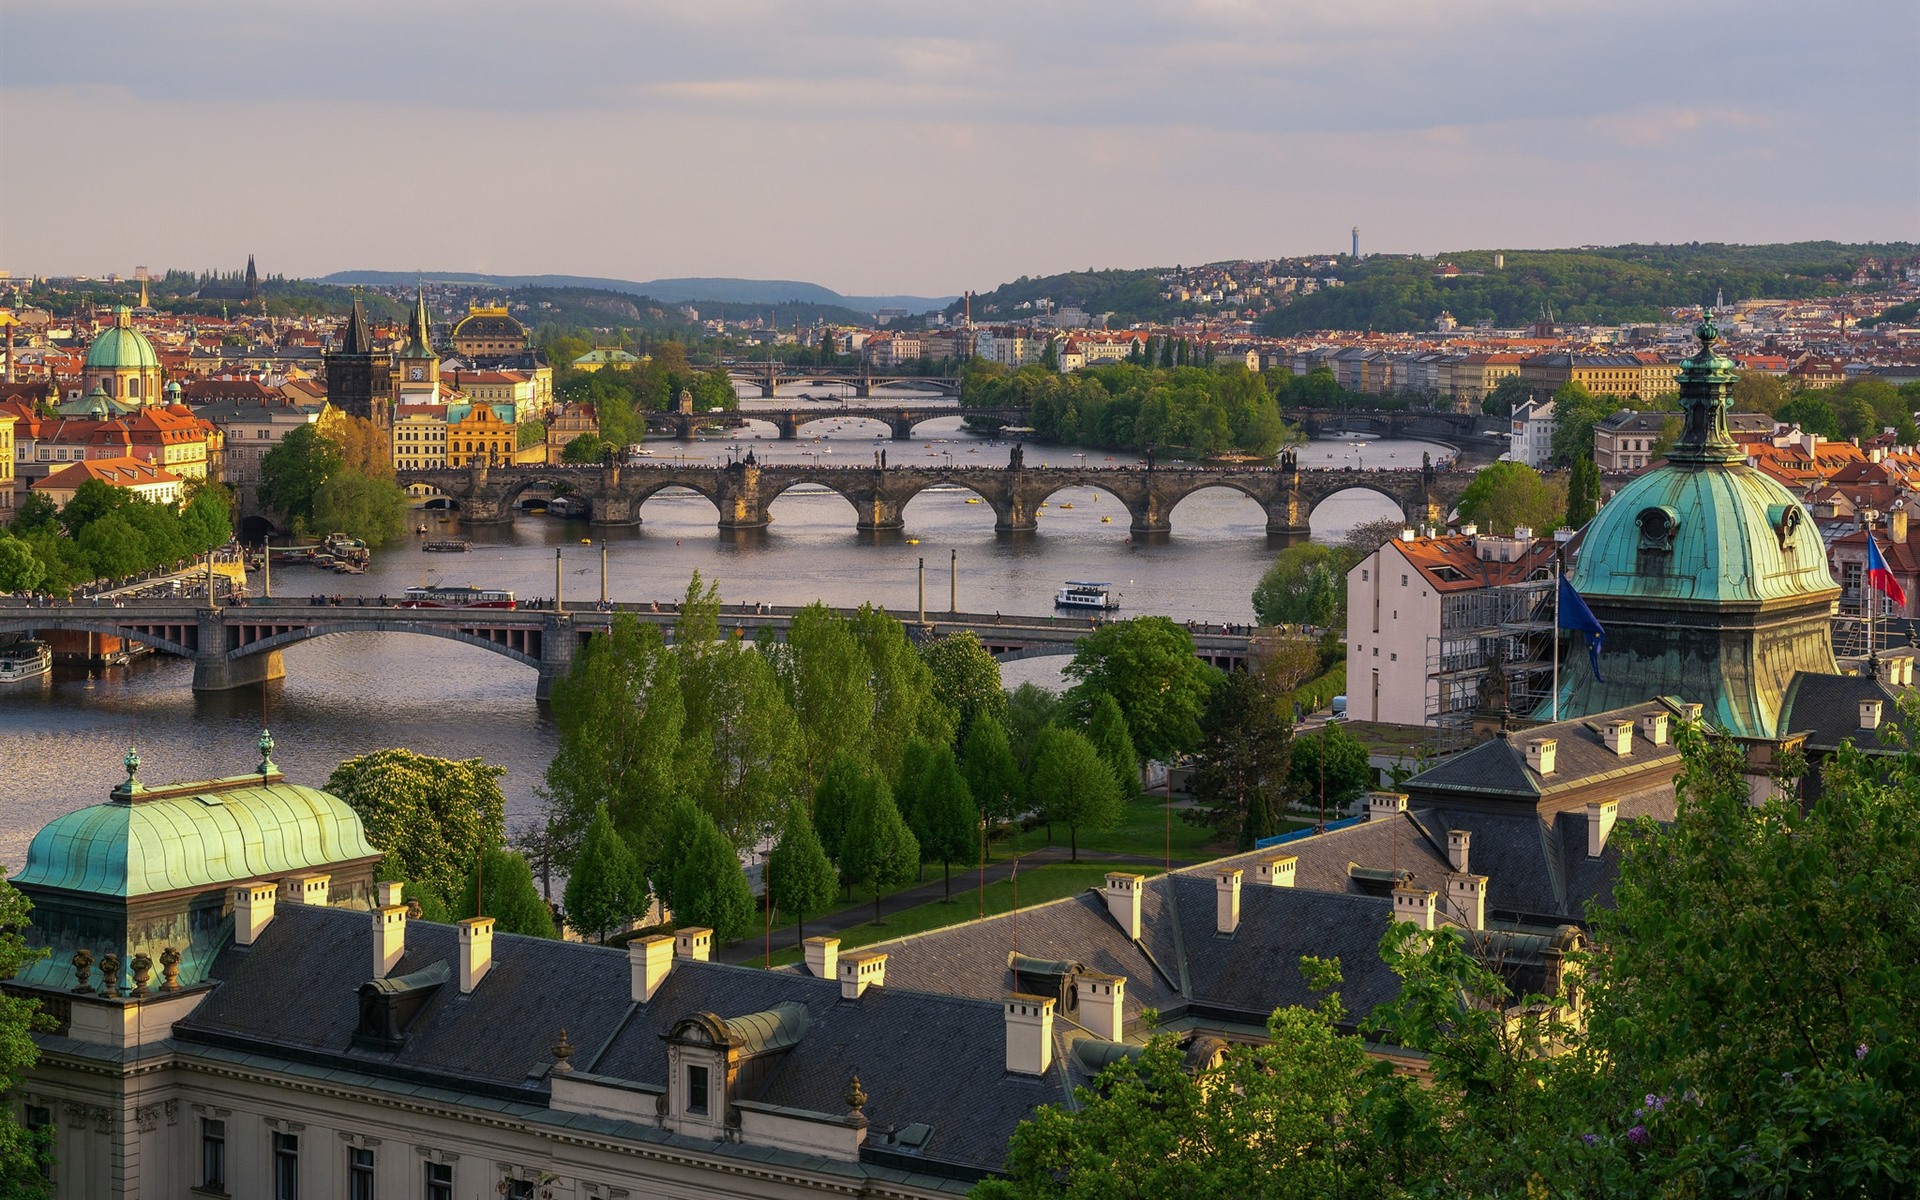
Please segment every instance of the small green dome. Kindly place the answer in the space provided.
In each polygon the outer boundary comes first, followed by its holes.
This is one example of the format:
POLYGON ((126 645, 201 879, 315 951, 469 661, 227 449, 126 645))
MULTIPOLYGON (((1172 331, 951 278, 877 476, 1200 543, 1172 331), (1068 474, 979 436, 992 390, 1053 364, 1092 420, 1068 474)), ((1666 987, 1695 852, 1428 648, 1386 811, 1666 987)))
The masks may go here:
POLYGON ((25 864, 11 882, 101 896, 130 898, 276 877, 377 856, 359 817, 345 802, 320 790, 261 778, 262 783, 236 787, 234 780, 209 781, 202 790, 178 794, 170 787, 149 800, 138 793, 70 812, 45 825, 30 843, 25 864))
POLYGON ((1677 464, 1655 468, 1624 486, 1588 526, 1571 579, 1575 590, 1590 600, 1641 600, 1719 604, 1764 603, 1836 592, 1821 536, 1796 496, 1772 477, 1743 463, 1708 466, 1677 464))
POLYGON ((150 340, 133 327, 131 310, 123 306, 115 310, 115 324, 95 338, 89 347, 83 369, 88 371, 143 370, 161 370, 160 360, 150 340))

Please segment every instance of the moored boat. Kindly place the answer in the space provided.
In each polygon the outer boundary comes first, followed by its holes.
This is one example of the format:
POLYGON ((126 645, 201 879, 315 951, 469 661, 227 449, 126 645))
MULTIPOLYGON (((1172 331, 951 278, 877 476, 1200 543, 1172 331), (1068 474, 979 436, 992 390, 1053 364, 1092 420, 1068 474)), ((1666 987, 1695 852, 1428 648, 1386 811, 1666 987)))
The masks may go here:
POLYGON ((472 546, 470 542, 463 539, 444 538, 427 541, 422 546, 423 551, 432 552, 466 552, 471 550, 472 546))
POLYGON ((0 684, 16 683, 45 678, 50 673, 53 653, 47 643, 34 639, 24 639, 0 647, 0 684))
POLYGON ((1119 608, 1118 602, 1112 598, 1109 582, 1067 581, 1056 595, 1055 606, 1061 608, 1098 610, 1105 611, 1119 608))

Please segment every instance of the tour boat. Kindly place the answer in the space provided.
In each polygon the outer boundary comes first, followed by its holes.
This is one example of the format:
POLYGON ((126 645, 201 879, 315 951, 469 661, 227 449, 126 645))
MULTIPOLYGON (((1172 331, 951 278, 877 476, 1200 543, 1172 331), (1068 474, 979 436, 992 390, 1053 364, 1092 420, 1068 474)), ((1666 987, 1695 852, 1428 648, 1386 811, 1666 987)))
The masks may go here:
POLYGON ((26 639, 0 647, 0 684, 14 683, 42 679, 50 672, 52 661, 52 649, 44 642, 33 639, 26 639))
POLYGON ((1063 509, 1071 510, 1075 507, 1071 502, 1067 502, 1059 506, 1063 509))
POLYGON ((518 607, 513 591, 480 588, 468 586, 417 586, 406 589, 400 606, 408 608, 489 608, 512 609, 518 607))
POLYGON ((1103 582, 1067 581, 1057 593, 1055 607, 1078 609, 1112 610, 1119 608, 1119 603, 1110 597, 1110 584, 1103 582))
POLYGON ((436 539, 423 544, 423 550, 429 552, 466 552, 472 549, 471 543, 463 539, 436 539))
POLYGON ((968 504, 978 504, 982 502, 980 497, 976 496, 972 496, 967 498, 965 502, 968 504))
POLYGON ((1101 523, 1111 523, 1113 519, 1109 516, 1101 516, 1101 523))

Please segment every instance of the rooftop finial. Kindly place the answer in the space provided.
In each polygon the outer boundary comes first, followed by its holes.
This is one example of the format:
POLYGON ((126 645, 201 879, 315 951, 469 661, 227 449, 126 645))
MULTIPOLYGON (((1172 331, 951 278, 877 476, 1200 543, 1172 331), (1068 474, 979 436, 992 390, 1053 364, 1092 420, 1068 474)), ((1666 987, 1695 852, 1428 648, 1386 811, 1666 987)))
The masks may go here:
POLYGON ((257 746, 261 754, 261 761, 255 772, 263 776, 279 772, 277 766, 272 762, 271 754, 275 746, 275 742, 268 729, 263 728, 258 739, 257 746))
POLYGON ((144 790, 137 779, 137 771, 142 761, 136 748, 130 745, 123 759, 123 765, 127 774, 127 779, 122 788, 130 793, 144 790))

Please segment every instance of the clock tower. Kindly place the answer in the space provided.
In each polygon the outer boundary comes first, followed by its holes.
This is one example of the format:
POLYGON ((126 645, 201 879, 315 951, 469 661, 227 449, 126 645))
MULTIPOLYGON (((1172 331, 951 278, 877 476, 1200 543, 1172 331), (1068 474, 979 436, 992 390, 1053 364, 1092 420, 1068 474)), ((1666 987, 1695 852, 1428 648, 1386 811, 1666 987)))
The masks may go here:
POLYGON ((439 360, 430 343, 430 320, 425 306, 423 290, 417 290, 415 307, 409 321, 407 342, 398 355, 394 379, 396 405, 439 402, 439 360))

